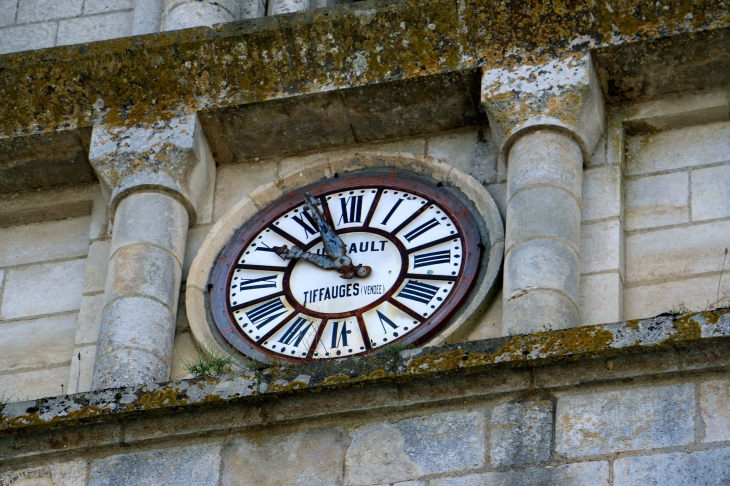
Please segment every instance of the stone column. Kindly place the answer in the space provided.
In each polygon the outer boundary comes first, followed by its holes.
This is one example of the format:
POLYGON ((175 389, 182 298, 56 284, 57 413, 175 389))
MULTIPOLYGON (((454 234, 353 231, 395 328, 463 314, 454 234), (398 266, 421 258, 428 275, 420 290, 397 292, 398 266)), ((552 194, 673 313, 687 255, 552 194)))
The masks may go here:
POLYGON ((579 325, 580 259, 580 229, 583 162, 589 157, 604 128, 603 101, 588 54, 576 54, 538 65, 521 65, 511 68, 484 70, 482 82, 482 101, 488 113, 492 132, 507 166, 506 250, 504 271, 503 332, 525 333, 548 329, 570 328, 579 325))
POLYGON ((162 31, 168 31, 203 26, 211 26, 215 24, 234 21, 240 19, 240 0, 164 0, 164 7, 162 17, 162 31))
POLYGON ((92 386, 97 389, 164 381, 169 379, 175 327, 175 321, 188 226, 209 211, 215 167, 195 115, 155 124, 130 128, 94 127, 90 157, 109 202, 110 221, 113 226, 110 262, 105 291, 105 299, 92 386))
POLYGON ((268 0, 268 15, 270 16, 301 11, 308 10, 310 7, 310 0, 268 0))

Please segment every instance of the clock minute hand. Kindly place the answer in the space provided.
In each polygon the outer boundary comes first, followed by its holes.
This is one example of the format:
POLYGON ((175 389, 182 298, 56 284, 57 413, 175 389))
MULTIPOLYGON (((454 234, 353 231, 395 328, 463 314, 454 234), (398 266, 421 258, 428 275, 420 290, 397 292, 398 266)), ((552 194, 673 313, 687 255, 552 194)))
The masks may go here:
POLYGON ((301 259, 309 262, 324 269, 335 269, 334 261, 327 255, 316 254, 303 251, 298 246, 293 246, 289 249, 287 245, 279 246, 273 247, 273 250, 280 256, 285 259, 301 259))

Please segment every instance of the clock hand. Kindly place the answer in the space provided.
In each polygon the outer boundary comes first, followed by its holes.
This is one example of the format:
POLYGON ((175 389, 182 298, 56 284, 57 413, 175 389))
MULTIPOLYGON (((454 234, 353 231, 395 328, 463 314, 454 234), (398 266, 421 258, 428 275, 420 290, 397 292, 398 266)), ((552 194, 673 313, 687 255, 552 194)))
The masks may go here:
POLYGON ((371 267, 360 265, 354 266, 350 257, 346 255, 346 245, 339 237, 335 231, 331 228, 322 212, 318 207, 320 204, 308 191, 305 195, 305 208, 311 212, 321 234, 325 252, 332 260, 336 269, 343 274, 341 278, 350 279, 356 276, 363 278, 368 276, 372 271, 371 267))
POLYGON ((343 274, 341 278, 346 279, 350 279, 356 276, 365 277, 371 273, 370 267, 361 265, 352 266, 350 257, 344 256, 334 260, 327 255, 323 255, 306 252, 295 246, 289 249, 287 245, 281 246, 273 247, 274 251, 280 256, 285 259, 301 259, 327 270, 334 269, 343 274))

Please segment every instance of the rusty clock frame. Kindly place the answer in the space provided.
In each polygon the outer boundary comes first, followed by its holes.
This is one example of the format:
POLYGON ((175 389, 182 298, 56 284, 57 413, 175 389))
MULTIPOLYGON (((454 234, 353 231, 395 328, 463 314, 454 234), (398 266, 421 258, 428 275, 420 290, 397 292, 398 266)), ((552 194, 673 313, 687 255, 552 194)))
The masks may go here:
MULTIPOLYGON (((338 358, 314 358, 314 352, 329 319, 356 317, 365 345, 365 350, 350 356, 366 355, 380 349, 372 347, 362 314, 386 301, 420 322, 416 329, 391 342, 406 345, 424 343, 449 321, 468 297, 478 275, 483 247, 476 222, 467 205, 436 182, 395 171, 352 173, 345 176, 333 178, 304 187, 285 195, 258 213, 238 230, 218 256, 208 285, 211 313, 217 329, 227 342, 240 353, 256 360, 270 362, 304 363, 338 358), (362 226, 337 230, 338 234, 365 231, 382 236, 394 243, 400 254, 402 262, 400 272, 394 285, 379 299, 354 311, 341 313, 321 313, 303 307, 290 293, 289 278, 297 259, 291 260, 284 271, 283 290, 245 303, 246 307, 274 298, 283 296, 295 311, 256 341, 263 342, 277 332, 300 312, 322 319, 305 358, 293 358, 268 350, 244 334, 232 314, 239 306, 229 305, 228 291, 234 270, 238 268, 271 270, 271 267, 237 263, 248 246, 263 229, 271 229, 277 233, 273 222, 303 203, 305 192, 309 192, 316 198, 322 198, 325 216, 334 228, 325 197, 337 192, 375 187, 378 191, 362 226), (462 264, 456 276, 408 274, 409 258, 411 253, 445 242, 454 238, 460 238, 462 242, 462 264), (448 214, 458 230, 455 234, 407 250, 395 235, 432 204, 436 204, 448 214), (394 299, 393 295, 406 278, 429 280, 452 281, 455 285, 443 303, 430 317, 426 318, 394 299), (376 208, 383 190, 396 190, 419 196, 428 202, 390 233, 368 226, 376 208)), ((305 251, 322 241, 320 236, 308 244, 293 241, 305 251)), ((291 241, 293 235, 286 234, 285 238, 291 241)))

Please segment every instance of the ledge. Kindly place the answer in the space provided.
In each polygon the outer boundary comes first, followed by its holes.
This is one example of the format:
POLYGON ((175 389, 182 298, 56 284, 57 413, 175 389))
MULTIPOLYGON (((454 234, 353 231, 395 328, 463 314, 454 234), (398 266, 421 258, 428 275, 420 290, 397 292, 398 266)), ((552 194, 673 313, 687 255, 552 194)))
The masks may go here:
POLYGON ((219 25, 215 29, 202 28, 10 54, 0 56, 0 98, 11 101, 0 104, 0 139, 82 127, 99 122, 115 125, 145 123, 199 111, 445 73, 485 66, 538 62, 565 52, 617 47, 679 35, 714 31, 730 27, 730 10, 727 1, 707 0, 664 2, 637 0, 612 0, 597 3, 591 0, 496 2, 489 0, 398 0, 361 2, 351 5, 219 25))
POLYGON ((117 420, 152 414, 168 413, 236 403, 272 401, 283 395, 316 393, 329 389, 340 389, 380 383, 417 381, 435 377, 457 374, 487 374, 506 368, 532 368, 560 362, 660 351, 667 349, 709 344, 730 339, 730 309, 712 311, 680 316, 662 315, 655 318, 492 339, 404 351, 397 355, 384 352, 370 356, 302 366, 275 367, 256 372, 251 371, 219 378, 195 379, 84 393, 0 405, 0 432, 5 435, 24 430, 33 430, 117 420))

